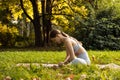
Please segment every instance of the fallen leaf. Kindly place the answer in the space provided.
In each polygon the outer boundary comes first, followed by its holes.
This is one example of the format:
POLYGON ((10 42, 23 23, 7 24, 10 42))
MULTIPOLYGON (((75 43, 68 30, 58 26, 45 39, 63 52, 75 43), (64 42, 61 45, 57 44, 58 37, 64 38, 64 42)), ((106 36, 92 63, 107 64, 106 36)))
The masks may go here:
POLYGON ((73 80, 69 77, 68 77, 64 80, 73 80))
POLYGON ((6 80, 11 80, 13 79, 9 76, 7 76, 3 79, 6 80))
POLYGON ((74 75, 72 73, 69 77, 71 78, 69 79, 73 79, 74 77, 74 75))
POLYGON ((81 75, 79 80, 83 80, 87 78, 87 75, 85 74, 83 74, 81 75))

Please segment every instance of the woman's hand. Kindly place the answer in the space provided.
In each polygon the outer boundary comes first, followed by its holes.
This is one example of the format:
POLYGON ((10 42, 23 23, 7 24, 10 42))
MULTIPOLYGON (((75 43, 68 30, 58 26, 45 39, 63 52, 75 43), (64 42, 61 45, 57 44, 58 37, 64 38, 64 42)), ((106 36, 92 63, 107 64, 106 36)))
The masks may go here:
POLYGON ((60 67, 64 66, 64 62, 59 62, 61 63, 58 63, 59 68, 60 67))

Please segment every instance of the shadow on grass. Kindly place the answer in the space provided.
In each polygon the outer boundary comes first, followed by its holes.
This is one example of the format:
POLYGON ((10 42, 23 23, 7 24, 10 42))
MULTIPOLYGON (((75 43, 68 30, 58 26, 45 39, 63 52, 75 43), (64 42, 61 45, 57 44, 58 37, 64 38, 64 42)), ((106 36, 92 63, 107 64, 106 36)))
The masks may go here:
POLYGON ((7 51, 12 51, 10 52, 17 51, 62 51, 64 50, 58 47, 0 47, 0 52, 7 51))

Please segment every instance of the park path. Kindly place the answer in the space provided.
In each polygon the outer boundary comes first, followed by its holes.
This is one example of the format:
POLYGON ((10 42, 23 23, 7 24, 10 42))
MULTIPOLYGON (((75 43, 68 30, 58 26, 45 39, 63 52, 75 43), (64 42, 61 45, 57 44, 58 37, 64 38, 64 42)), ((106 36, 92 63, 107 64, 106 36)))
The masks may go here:
MULTIPOLYGON (((17 67, 21 66, 26 67, 30 67, 30 65, 41 66, 45 67, 49 67, 50 68, 55 66, 58 67, 58 64, 47 64, 33 63, 20 63, 16 64, 17 67)), ((107 64, 97 64, 95 65, 101 69, 107 69, 107 68, 111 69, 115 69, 120 70, 120 66, 114 63, 111 63, 107 64)))

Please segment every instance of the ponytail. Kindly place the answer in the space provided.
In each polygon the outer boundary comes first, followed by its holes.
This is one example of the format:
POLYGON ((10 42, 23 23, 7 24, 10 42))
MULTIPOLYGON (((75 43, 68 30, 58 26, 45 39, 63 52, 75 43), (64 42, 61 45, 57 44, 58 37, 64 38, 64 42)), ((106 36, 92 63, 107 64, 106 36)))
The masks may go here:
POLYGON ((61 31, 61 34, 65 37, 69 37, 69 35, 61 31))

